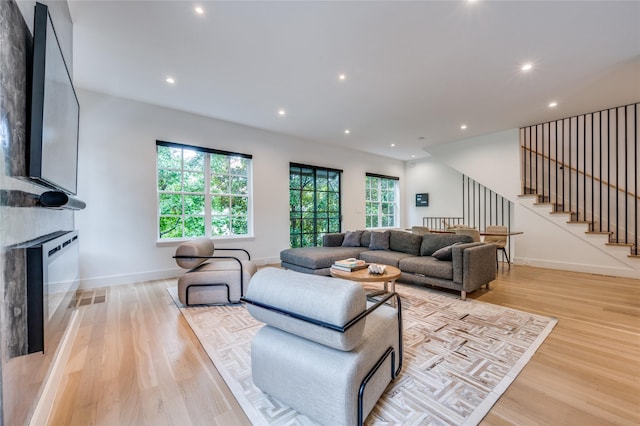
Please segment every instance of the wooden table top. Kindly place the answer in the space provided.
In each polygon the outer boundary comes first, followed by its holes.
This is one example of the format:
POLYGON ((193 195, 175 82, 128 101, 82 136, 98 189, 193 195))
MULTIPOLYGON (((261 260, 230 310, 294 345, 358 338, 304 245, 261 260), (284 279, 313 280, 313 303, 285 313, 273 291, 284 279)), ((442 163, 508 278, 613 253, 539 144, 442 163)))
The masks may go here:
POLYGON ((501 232, 495 231, 491 232, 487 231, 481 231, 480 234, 482 236, 510 236, 523 234, 523 232, 521 231, 501 232))
POLYGON ((384 282, 393 281, 401 277, 401 272, 398 268, 391 266, 385 264, 385 272, 382 274, 370 274, 367 268, 366 268, 351 272, 344 271, 332 268, 330 270, 331 276, 358 282, 384 282))
MULTIPOLYGON (((482 236, 509 236, 520 235, 524 233, 521 231, 501 232, 495 231, 491 232, 487 231, 481 231, 478 233, 482 236)), ((455 234, 455 230, 431 230, 428 232, 432 233, 455 234)))

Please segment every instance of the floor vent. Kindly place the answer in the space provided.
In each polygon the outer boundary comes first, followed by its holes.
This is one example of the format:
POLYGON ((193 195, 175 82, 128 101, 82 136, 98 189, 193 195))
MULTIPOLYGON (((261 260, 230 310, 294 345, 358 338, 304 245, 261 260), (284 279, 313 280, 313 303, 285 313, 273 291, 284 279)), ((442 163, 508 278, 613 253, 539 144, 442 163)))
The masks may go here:
POLYGON ((107 288, 99 288, 97 289, 79 290, 76 294, 76 300, 72 302, 72 306, 77 307, 87 306, 93 304, 105 303, 107 298, 107 288))

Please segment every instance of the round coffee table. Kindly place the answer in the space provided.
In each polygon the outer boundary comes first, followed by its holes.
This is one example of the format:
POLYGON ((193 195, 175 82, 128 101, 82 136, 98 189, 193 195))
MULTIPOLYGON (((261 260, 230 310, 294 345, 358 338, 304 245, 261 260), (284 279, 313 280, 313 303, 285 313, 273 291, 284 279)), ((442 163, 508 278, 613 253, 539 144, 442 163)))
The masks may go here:
POLYGON ((369 272, 367 268, 358 270, 351 272, 344 271, 333 268, 330 268, 330 272, 331 276, 357 282, 380 282, 384 283, 384 290, 368 294, 368 296, 373 296, 395 291, 395 282, 401 275, 401 271, 396 267, 385 265, 385 270, 383 274, 373 274, 369 272))

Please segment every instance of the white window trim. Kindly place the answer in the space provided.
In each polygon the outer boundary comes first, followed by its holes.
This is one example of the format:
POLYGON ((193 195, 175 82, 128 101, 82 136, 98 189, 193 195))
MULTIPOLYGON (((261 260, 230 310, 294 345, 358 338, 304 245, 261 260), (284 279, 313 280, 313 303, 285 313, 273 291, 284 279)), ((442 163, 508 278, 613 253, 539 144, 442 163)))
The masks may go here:
MULTIPOLYGON (((212 195, 210 191, 211 173, 210 154, 217 153, 233 157, 235 153, 229 152, 213 152, 217 151, 199 147, 174 143, 169 143, 177 148, 191 149, 203 152, 205 154, 205 165, 204 169, 205 181, 205 212, 204 216, 205 226, 205 235, 192 237, 159 238, 160 220, 160 192, 158 188, 159 167, 157 153, 157 146, 162 144, 156 144, 155 179, 156 205, 156 215, 155 238, 156 246, 172 246, 187 241, 195 240, 199 238, 207 238, 217 241, 231 241, 254 240, 253 184, 253 160, 252 156, 247 157, 243 154, 236 155, 248 159, 247 176, 247 234, 214 236, 212 234, 211 220, 212 216, 211 211, 211 199, 212 195)), ((178 191, 165 191, 161 193, 189 195, 189 193, 178 191)), ((180 170, 184 173, 184 161, 180 170)), ((202 193, 192 193, 199 196, 202 193)), ((184 209, 182 215, 184 218, 184 209)))
MULTIPOLYGON (((366 183, 369 177, 390 180, 394 182, 394 202, 392 203, 394 206, 394 225, 385 227, 384 226, 364 227, 368 230, 389 229, 399 229, 400 213, 400 192, 399 183, 398 179, 394 179, 390 177, 387 177, 379 175, 366 175, 365 182, 365 193, 366 191, 366 183)), ((381 224, 382 222, 382 209, 381 207, 382 201, 379 199, 375 201, 379 204, 378 223, 381 224)), ((366 224, 366 203, 369 202, 373 202, 373 201, 365 199, 365 226, 366 224)), ((380 194, 381 190, 380 186, 376 189, 378 189, 378 194, 380 194)))

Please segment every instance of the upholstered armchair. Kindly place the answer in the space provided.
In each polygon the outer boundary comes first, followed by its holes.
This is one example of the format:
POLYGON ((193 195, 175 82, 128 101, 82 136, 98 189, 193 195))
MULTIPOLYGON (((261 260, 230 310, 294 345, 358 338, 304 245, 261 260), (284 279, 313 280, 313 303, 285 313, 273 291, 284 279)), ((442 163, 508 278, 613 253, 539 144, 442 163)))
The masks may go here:
POLYGON ((426 234, 430 232, 430 230, 428 227, 418 226, 412 226, 411 231, 413 233, 417 235, 422 235, 426 234))
POLYGON ((389 383, 397 377, 402 367, 402 324, 400 298, 396 293, 388 293, 378 301, 368 300, 363 288, 357 283, 330 277, 310 275, 276 268, 265 268, 257 272, 243 300, 252 316, 265 324, 252 340, 251 355, 252 377, 256 386, 266 393, 314 420, 327 425, 362 425, 389 383), (397 308, 387 304, 392 298, 396 301, 397 308))
MULTIPOLYGON (((507 261, 509 267, 510 269, 510 260, 508 254, 506 250, 507 240, 507 236, 508 228, 505 226, 500 226, 495 225, 491 226, 486 226, 485 230, 487 234, 488 233, 503 233, 506 235, 486 235, 484 238, 484 242, 496 244, 497 251, 502 251, 507 261)), ((498 269, 498 261, 496 257, 496 265, 498 269)))
POLYGON ((198 304, 222 304, 239 303, 241 298, 245 293, 251 278, 257 270, 256 265, 250 259, 250 255, 245 249, 219 248, 215 251, 231 251, 242 252, 246 260, 242 260, 235 256, 214 256, 214 245, 213 241, 207 238, 201 238, 182 243, 177 247, 174 258, 179 267, 190 270, 178 278, 178 294, 180 302, 188 306, 198 304))
POLYGON ((455 228, 455 233, 459 235, 467 235, 472 237, 474 242, 480 242, 481 240, 480 234, 478 230, 474 228, 455 228))

